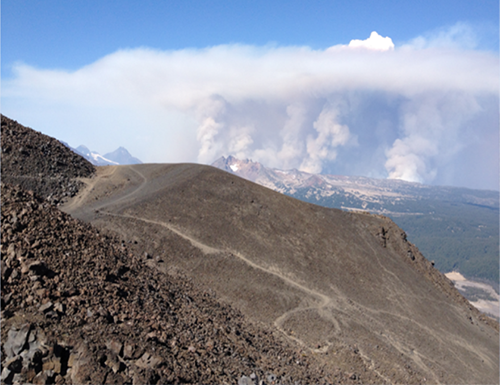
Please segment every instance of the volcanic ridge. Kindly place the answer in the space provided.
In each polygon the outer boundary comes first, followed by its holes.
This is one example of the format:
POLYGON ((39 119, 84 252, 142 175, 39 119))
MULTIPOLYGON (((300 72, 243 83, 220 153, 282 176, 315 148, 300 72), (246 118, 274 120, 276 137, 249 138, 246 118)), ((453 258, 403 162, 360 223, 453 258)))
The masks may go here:
POLYGON ((269 383, 498 383, 498 323, 478 312, 406 238, 405 233, 388 218, 364 213, 349 213, 301 202, 212 167, 192 164, 145 164, 95 168, 56 141, 2 116, 2 267, 2 383, 269 383))

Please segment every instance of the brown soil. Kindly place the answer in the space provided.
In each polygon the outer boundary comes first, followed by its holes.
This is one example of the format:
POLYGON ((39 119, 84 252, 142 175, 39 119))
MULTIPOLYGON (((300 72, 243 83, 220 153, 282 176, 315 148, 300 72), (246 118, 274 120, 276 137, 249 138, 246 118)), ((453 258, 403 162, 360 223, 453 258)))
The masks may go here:
POLYGON ((137 242, 136 249, 156 256, 163 262, 156 265, 163 272, 181 271, 241 311, 249 318, 281 332, 290 342, 299 344, 320 362, 346 370, 356 367, 348 359, 347 351, 355 352, 359 360, 356 369, 379 375, 383 382, 498 383, 498 323, 478 313, 454 288, 451 282, 434 268, 406 239, 405 233, 387 218, 328 209, 300 202, 211 167, 184 164, 180 165, 139 165, 100 170, 82 199, 69 204, 65 210, 100 227, 111 230, 127 241, 137 242))
POLYGON ((116 383, 236 383, 242 376, 254 373, 263 378, 273 374, 279 383, 318 383, 348 381, 352 374, 341 371, 328 371, 312 359, 300 348, 281 340, 270 331, 249 322, 237 311, 218 302, 214 295, 183 277, 168 276, 149 266, 153 262, 148 257, 138 258, 122 243, 88 225, 70 217, 33 194, 2 184, 2 353, 2 383, 88 383, 93 384, 116 383))

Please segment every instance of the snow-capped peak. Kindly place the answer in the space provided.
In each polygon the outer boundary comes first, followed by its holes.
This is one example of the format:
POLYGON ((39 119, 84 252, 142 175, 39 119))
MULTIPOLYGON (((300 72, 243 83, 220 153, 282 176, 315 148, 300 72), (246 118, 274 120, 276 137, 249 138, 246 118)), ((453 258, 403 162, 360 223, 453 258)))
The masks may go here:
POLYGON ((119 165, 119 163, 108 159, 95 152, 91 152, 90 155, 94 160, 94 161, 98 163, 103 162, 108 163, 112 165, 119 165))

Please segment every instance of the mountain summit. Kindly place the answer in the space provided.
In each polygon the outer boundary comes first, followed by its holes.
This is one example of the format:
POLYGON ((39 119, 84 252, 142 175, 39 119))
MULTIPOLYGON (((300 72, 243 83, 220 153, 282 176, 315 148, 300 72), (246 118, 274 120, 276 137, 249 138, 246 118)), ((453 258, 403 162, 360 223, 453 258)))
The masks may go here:
POLYGON ((116 150, 112 152, 108 153, 103 156, 98 153, 99 152, 92 151, 85 146, 81 145, 75 149, 69 146, 68 147, 72 150, 78 154, 82 156, 96 166, 118 165, 137 164, 143 163, 138 159, 132 156, 124 147, 120 147, 116 150))
POLYGON ((104 157, 116 163, 121 165, 142 164, 142 160, 141 162, 138 158, 133 157, 124 147, 119 147, 118 149, 112 152, 105 154, 104 157))

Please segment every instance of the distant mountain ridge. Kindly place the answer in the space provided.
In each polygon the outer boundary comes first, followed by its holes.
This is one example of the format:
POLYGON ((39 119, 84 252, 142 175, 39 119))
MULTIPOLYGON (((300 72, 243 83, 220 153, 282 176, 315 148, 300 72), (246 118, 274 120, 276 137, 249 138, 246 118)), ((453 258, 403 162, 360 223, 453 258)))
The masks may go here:
POLYGON ((358 197, 364 207, 359 207, 358 202, 342 201, 343 206, 338 208, 353 210, 358 210, 370 207, 370 211, 374 211, 378 214, 392 213, 384 205, 380 205, 380 197, 387 197, 396 202, 403 198, 418 197, 431 197, 443 199, 449 199, 451 193, 453 199, 463 203, 489 206, 499 209, 499 201, 498 192, 483 190, 473 190, 465 188, 442 186, 433 186, 396 179, 380 179, 358 176, 349 176, 314 174, 309 173, 295 169, 289 170, 272 169, 248 159, 240 160, 232 156, 222 157, 215 161, 212 166, 219 168, 277 191, 288 194, 294 194, 304 188, 321 187, 321 192, 310 192, 310 196, 314 195, 318 201, 322 197, 330 197, 341 191, 358 197))
POLYGON ((112 152, 105 154, 104 157, 121 165, 142 164, 142 161, 137 158, 132 156, 124 147, 119 147, 119 148, 112 152))
POLYGON ((455 187, 432 186, 392 179, 376 179, 364 177, 311 174, 294 169, 286 171, 268 168, 260 163, 249 160, 240 160, 232 156, 219 158, 211 165, 274 190, 301 200, 327 207, 356 211, 360 210, 388 216, 407 232, 409 240, 416 244, 426 257, 435 261, 437 267, 443 272, 457 270, 469 277, 491 280, 498 285, 499 280, 498 263, 499 228, 498 224, 499 206, 499 193, 494 191, 477 190, 455 187))
POLYGON ((120 147, 114 151, 106 154, 104 156, 95 151, 91 151, 87 146, 81 145, 76 148, 76 149, 69 146, 73 151, 82 156, 94 165, 96 166, 117 165, 121 165, 142 164, 142 161, 137 158, 133 157, 124 147, 120 147))

